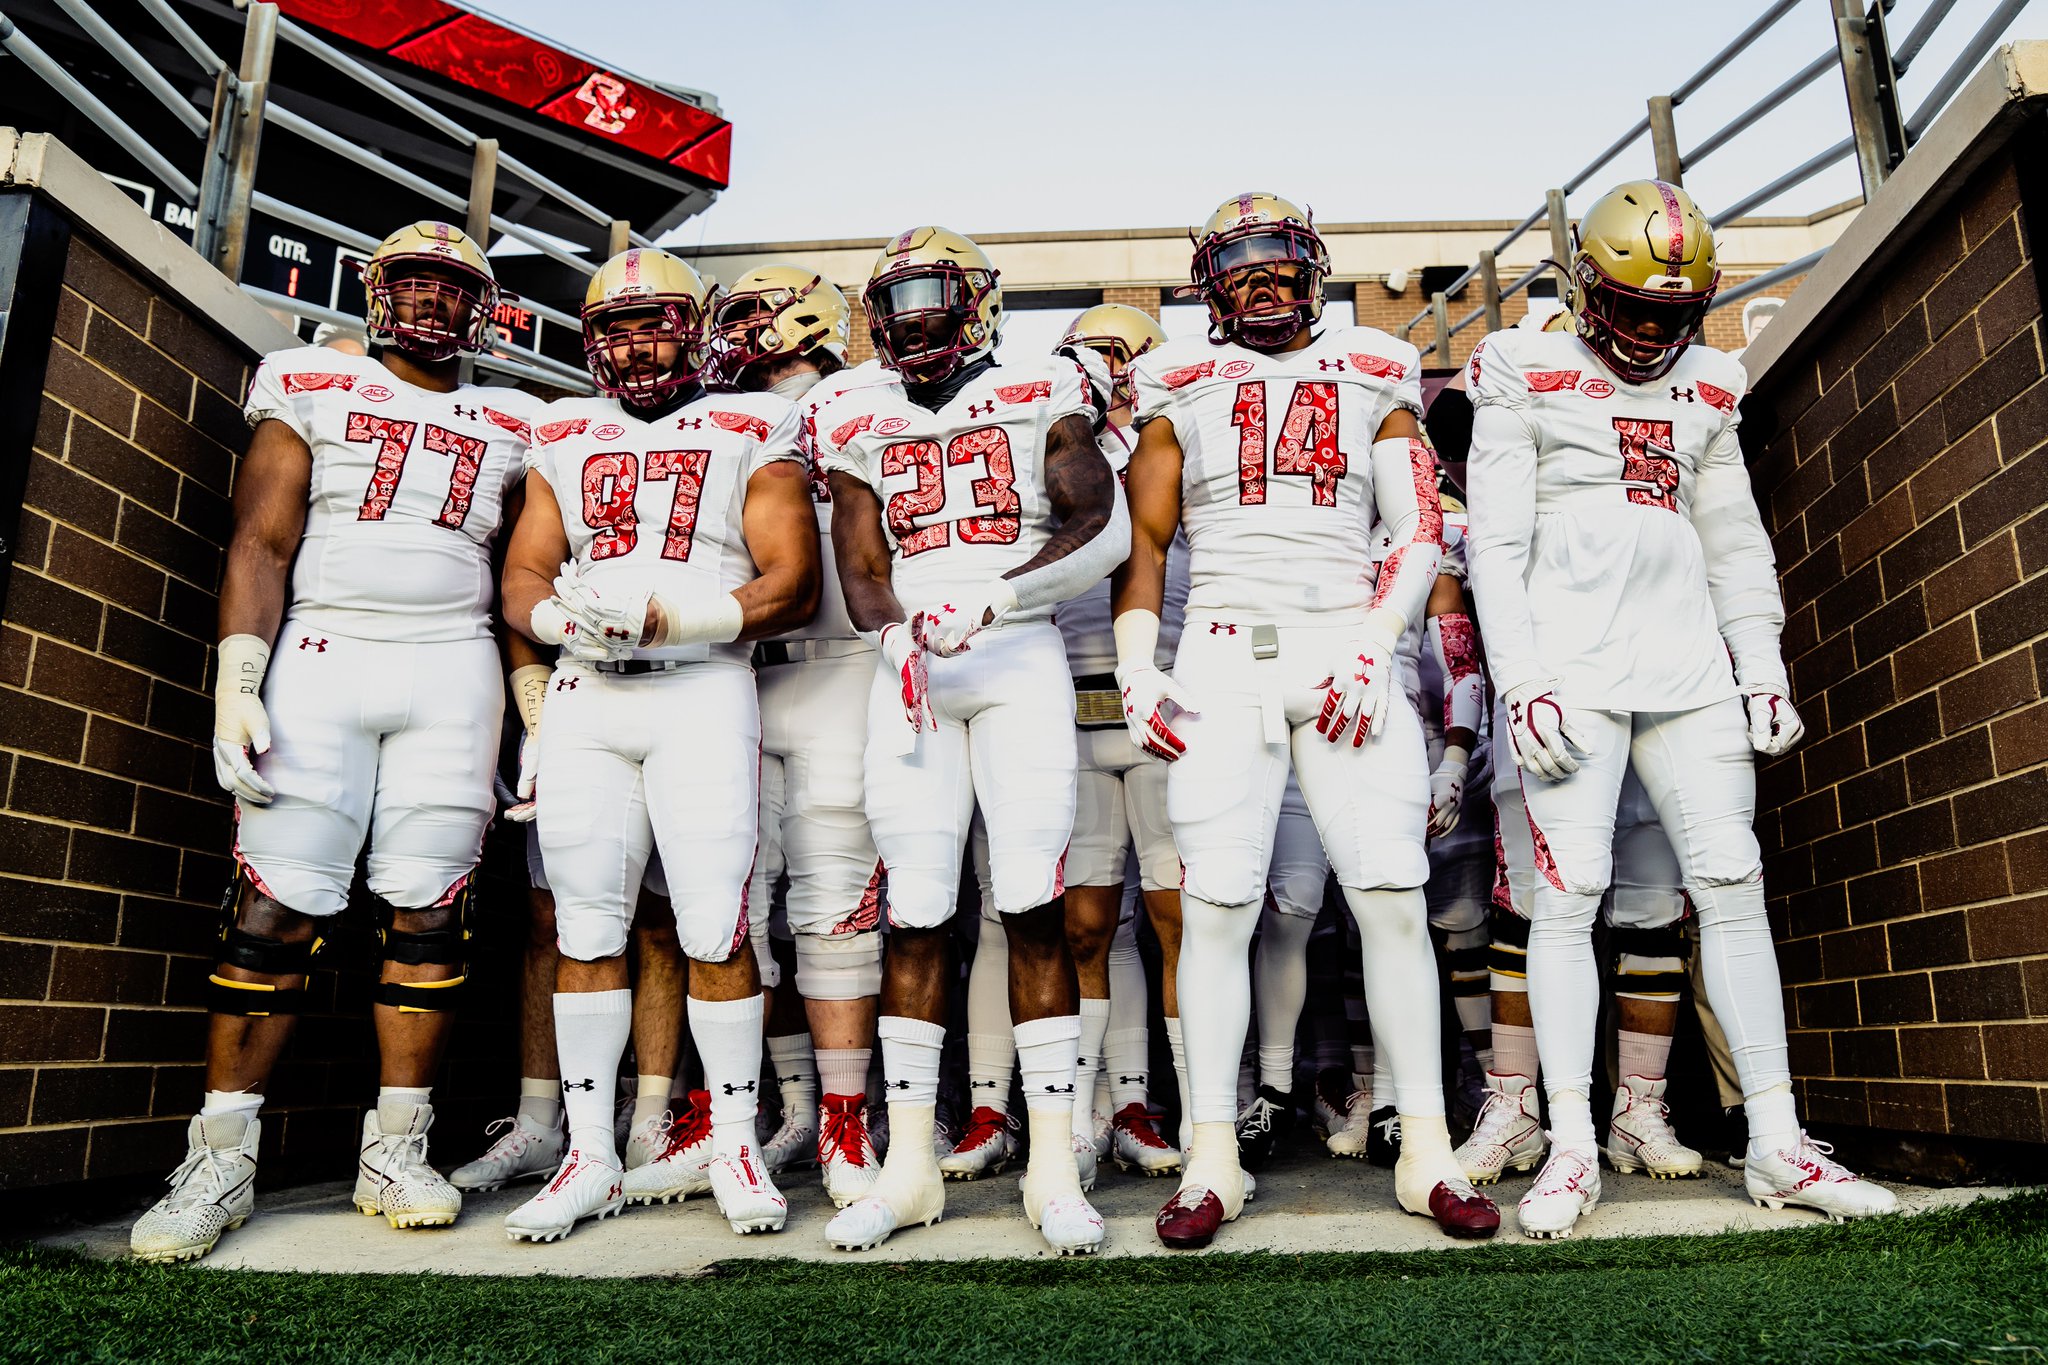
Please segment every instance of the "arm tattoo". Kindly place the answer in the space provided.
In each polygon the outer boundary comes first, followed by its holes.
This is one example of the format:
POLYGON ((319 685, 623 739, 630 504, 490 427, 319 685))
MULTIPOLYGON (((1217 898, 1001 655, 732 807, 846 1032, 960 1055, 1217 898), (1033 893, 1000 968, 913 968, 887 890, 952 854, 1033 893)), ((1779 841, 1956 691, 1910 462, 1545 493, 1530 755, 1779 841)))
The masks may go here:
POLYGON ((1027 562, 1003 575, 1011 580, 1063 558, 1100 535, 1110 520, 1115 498, 1115 477, 1096 445, 1086 419, 1077 414, 1061 419, 1048 435, 1044 474, 1048 497, 1061 522, 1037 555, 1027 562))

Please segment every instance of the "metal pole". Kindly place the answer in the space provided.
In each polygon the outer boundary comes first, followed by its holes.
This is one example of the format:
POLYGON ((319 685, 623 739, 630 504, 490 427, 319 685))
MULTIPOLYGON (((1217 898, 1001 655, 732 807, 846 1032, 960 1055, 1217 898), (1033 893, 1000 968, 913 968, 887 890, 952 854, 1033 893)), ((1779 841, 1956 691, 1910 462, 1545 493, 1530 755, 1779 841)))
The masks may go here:
POLYGON ((1487 248, 1479 253, 1478 274, 1481 285, 1485 325, 1489 334, 1503 329, 1500 286, 1494 250, 1487 248))
POLYGON ((1867 203, 1887 177, 1890 163, 1879 96, 1877 74, 1860 0, 1832 0, 1839 53, 1864 199, 1867 203))
POLYGON ((617 256, 627 250, 632 244, 632 236, 629 221, 620 219, 613 219, 610 223, 608 234, 607 259, 617 256))
POLYGON ((278 5, 265 0, 250 5, 239 68, 233 75, 223 69, 217 89, 195 224, 195 249, 231 280, 239 283, 245 252, 249 218, 278 22, 278 5))
POLYGON ((1678 146, 1672 98, 1668 95, 1654 95, 1648 101, 1648 112, 1653 152, 1658 179, 1674 185, 1682 184, 1682 164, 1678 146))
POLYGON ((498 165, 498 141, 493 138, 478 138, 473 145, 473 156, 467 201, 467 214, 465 230, 481 250, 488 250, 498 165))
POLYGON ((1451 357, 1452 339, 1449 322, 1448 297, 1446 293, 1439 291, 1432 296, 1431 307, 1433 324, 1436 338, 1433 346, 1436 362, 1443 367, 1449 367, 1454 363, 1451 357))
POLYGON ((1561 271, 1568 271, 1570 258, 1573 247, 1564 189, 1553 189, 1546 192, 1547 215, 1551 242, 1551 255, 1561 271))

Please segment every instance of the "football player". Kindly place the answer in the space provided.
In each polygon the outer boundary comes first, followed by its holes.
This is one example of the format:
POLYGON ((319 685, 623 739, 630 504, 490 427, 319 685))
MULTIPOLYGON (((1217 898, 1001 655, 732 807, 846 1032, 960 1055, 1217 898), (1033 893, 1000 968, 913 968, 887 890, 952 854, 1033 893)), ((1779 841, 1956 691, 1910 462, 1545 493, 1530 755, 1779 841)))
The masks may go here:
POLYGON ((993 893, 1008 935, 1013 1030, 1029 1113, 1031 1153, 1022 1185, 1026 1214, 1059 1253, 1092 1252, 1103 1238, 1103 1223, 1082 1193, 1070 1139, 1080 1025, 1076 980, 1063 929, 1063 861, 1075 818, 1074 694, 1052 608, 1094 584, 1128 552, 1128 525, 1114 477, 1094 442, 1095 407, 1081 366, 1047 356, 999 366, 995 357, 1002 307, 996 272, 978 245, 939 226, 903 231, 880 252, 863 298, 877 352, 901 386, 857 388, 834 399, 816 417, 820 457, 832 480, 834 548, 851 620, 881 651, 868 711, 865 793, 870 826, 888 871, 891 927, 879 1019, 892 1141, 874 1193, 838 1214, 827 1231, 834 1246, 872 1248, 902 1225, 937 1220, 945 1194, 933 1147, 936 1093, 944 1031, 948 933, 971 815, 978 800, 988 828, 993 893))
POLYGON ((258 368, 245 409, 255 433, 235 479, 235 520, 221 595, 214 748, 217 779, 236 798, 235 875, 211 989, 206 1095, 169 1193, 135 1224, 131 1246, 143 1260, 199 1257, 250 1214, 264 1088, 293 1027, 326 923, 343 910, 367 835, 367 884, 378 905, 384 957, 373 1008, 380 1055, 379 1103, 364 1116, 354 1203, 399 1228, 453 1223, 461 1195, 427 1163, 431 1087, 454 1017, 449 1011, 467 972, 471 881, 489 816, 505 689, 492 627, 491 543, 512 508, 534 403, 520 392, 460 384, 459 361, 489 344, 497 292, 491 265, 476 243, 446 223, 416 222, 384 239, 363 271, 373 357, 309 347, 273 352, 258 368))
POLYGON ((779 876, 789 877, 784 910, 808 1032, 775 1030, 768 1041, 778 1076, 803 1075, 808 1055, 814 1085, 822 1089, 822 1121, 815 1090, 809 1108, 786 1102, 783 1125, 764 1148, 773 1168, 815 1159, 834 1204, 842 1208, 868 1192, 880 1168, 866 1126, 866 1089, 881 981, 881 867, 863 808, 863 754, 874 654, 851 625, 830 552, 831 493, 815 457, 815 415, 826 401, 850 387, 889 381, 878 364, 846 369, 851 309, 841 290, 809 268, 769 263, 746 272, 720 295, 714 315, 713 346, 721 386, 743 392, 768 392, 797 403, 824 566, 819 610, 810 622, 756 645, 757 681, 763 724, 761 850, 756 868, 755 904, 766 907, 779 876))
POLYGON ((1247 1189, 1232 1128, 1234 1075, 1250 1012, 1247 960, 1290 761, 1362 937, 1366 994, 1394 1076, 1405 1139, 1395 1181, 1400 1204, 1459 1235, 1491 1236, 1499 1213, 1469 1186, 1452 1157, 1438 1075, 1438 998, 1424 899, 1429 782, 1422 731, 1395 674, 1399 639, 1422 615, 1440 560, 1441 516, 1428 449, 1420 437, 1419 358, 1412 347, 1372 328, 1318 328, 1329 258, 1306 213, 1274 195, 1250 192, 1224 201, 1198 237, 1190 277, 1210 312, 1210 336, 1160 346, 1133 365, 1140 437, 1127 478, 1135 545, 1114 586, 1118 678, 1133 739, 1169 762, 1168 811, 1183 864, 1180 994, 1204 1005, 1183 1017, 1195 1135, 1180 1189, 1156 1219, 1168 1246, 1200 1247, 1240 1211, 1247 1189), (1184 525, 1191 549, 1187 624, 1170 678, 1155 662, 1165 549, 1184 525), (1396 546, 1374 580, 1368 531, 1377 518, 1389 525, 1396 546))
POLYGON ((562 1238, 580 1218, 616 1214, 629 1197, 654 1199, 703 1181, 736 1233, 780 1230, 787 1207, 764 1166, 754 1131, 764 1023, 759 970, 748 944, 748 887, 756 841, 759 714, 748 646, 739 642, 789 629, 814 611, 818 588, 817 540, 793 404, 771 395, 705 395, 701 382, 708 289, 690 266, 659 250, 628 249, 594 274, 583 307, 585 358, 601 396, 558 400, 536 415, 524 510, 514 529, 503 580, 507 619, 537 643, 561 648, 540 733, 538 824, 543 860, 555 893, 562 957, 554 1006, 570 1146, 558 1174, 505 1221, 513 1239, 562 1238), (633 1015, 625 948, 647 861, 658 847, 688 972, 687 1016, 709 1091, 708 1132, 678 1123, 663 1154, 625 1173, 612 1130, 612 1095, 633 1015))
POLYGON ((1519 1210, 1526 1234, 1563 1236, 1600 1194, 1589 1090, 1599 983, 1590 927, 1611 877, 1616 810, 1625 771, 1632 765, 1670 840, 1699 921, 1704 980, 1741 1072, 1750 1136, 1744 1181, 1758 1203, 1808 1205, 1836 1218, 1888 1212, 1896 1198, 1838 1165, 1800 1127, 1791 1088, 1779 979, 1762 886, 1752 751, 1777 756, 1801 737, 1778 642, 1784 616, 1769 543, 1751 494, 1736 433, 1746 378, 1738 362, 1696 342, 1719 275, 1710 227, 1682 187, 1649 180, 1628 182, 1597 200, 1582 219, 1568 273, 1571 332, 1503 331, 1486 338, 1468 363, 1474 422, 1470 467, 1473 585, 1511 751, 1521 769, 1535 872, 1528 940, 1528 994, 1551 1120, 1552 1153, 1519 1210))

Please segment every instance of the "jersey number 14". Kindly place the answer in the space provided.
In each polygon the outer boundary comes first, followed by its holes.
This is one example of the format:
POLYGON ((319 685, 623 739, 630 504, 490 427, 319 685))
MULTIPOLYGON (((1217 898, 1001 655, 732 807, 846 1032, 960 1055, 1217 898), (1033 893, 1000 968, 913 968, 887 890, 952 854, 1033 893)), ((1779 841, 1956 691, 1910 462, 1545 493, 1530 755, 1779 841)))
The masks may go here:
MULTIPOLYGON (((1275 475, 1308 476, 1314 506, 1335 507, 1337 486, 1348 471, 1348 459, 1338 447, 1339 408, 1337 386, 1329 382, 1297 381, 1272 454, 1271 469, 1275 475)), ((1267 501, 1267 422, 1266 382, 1256 380, 1239 383, 1232 411, 1232 424, 1239 429, 1239 504, 1260 505, 1267 501)))

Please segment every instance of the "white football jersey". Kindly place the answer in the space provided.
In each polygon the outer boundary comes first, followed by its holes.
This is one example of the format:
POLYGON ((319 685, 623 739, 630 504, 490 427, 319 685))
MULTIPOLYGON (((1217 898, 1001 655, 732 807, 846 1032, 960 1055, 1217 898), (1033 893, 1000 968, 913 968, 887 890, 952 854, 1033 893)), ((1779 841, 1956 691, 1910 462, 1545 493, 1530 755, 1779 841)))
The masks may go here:
POLYGON ((539 400, 518 390, 467 385, 446 393, 413 387, 375 359, 318 347, 298 347, 267 355, 256 371, 244 411, 252 428, 267 418, 281 421, 305 441, 313 457, 307 518, 293 569, 288 616, 347 637, 395 643, 429 643, 489 636, 496 589, 489 548, 502 522, 507 491, 519 477, 539 400))
POLYGON ((825 472, 817 457, 815 420, 825 405, 841 394, 872 385, 900 385, 898 377, 874 359, 820 379, 809 391, 796 400, 800 423, 797 439, 808 469, 821 542, 822 583, 818 609, 809 622, 770 638, 781 640, 855 640, 859 637, 850 620, 837 570, 831 535, 831 492, 825 472))
MULTIPOLYGON (((1397 475, 1398 506, 1420 496, 1410 469, 1374 473, 1370 451, 1381 425, 1397 407, 1421 413, 1419 356, 1415 348, 1373 328, 1329 328, 1301 350, 1275 354, 1193 338, 1170 341, 1133 361, 1136 425, 1162 418, 1171 421, 1183 455, 1182 521, 1190 546, 1189 619, 1302 624, 1327 622, 1331 614, 1360 616, 1372 602, 1375 586, 1370 536, 1379 504, 1397 485, 1375 489, 1379 479, 1397 475)), ((1423 517, 1429 540, 1435 541, 1433 481, 1423 517)))
MULTIPOLYGON (((818 455, 824 467, 861 478, 874 488, 884 505, 883 526, 893 552, 893 589, 907 611, 935 608, 967 590, 1001 577, 1039 554, 1057 523, 1044 484, 1044 452, 1051 427, 1066 416, 1093 412, 1085 375, 1076 362, 1060 357, 1036 357, 998 365, 975 377, 935 413, 911 402, 900 386, 869 386, 851 390, 826 403, 815 418, 818 455)), ((1044 621, 1051 608, 1012 612, 1009 622, 1044 621)))
MULTIPOLYGON (((1107 577, 1082 594, 1055 608, 1055 623, 1061 630, 1073 674, 1078 677, 1114 672, 1117 661, 1112 625, 1110 583, 1107 577)), ((1183 532, 1177 531, 1167 553, 1160 629, 1155 659, 1161 668, 1170 669, 1182 632, 1189 587, 1187 542, 1183 532)), ((1097 444, 1121 483, 1136 441, 1135 430, 1105 423, 1097 434, 1097 444)))
MULTIPOLYGON (((1568 706, 1633 711, 1691 710, 1734 695, 1734 679, 1709 590, 1708 568, 1691 515, 1697 477, 1711 466, 1742 467, 1737 428, 1746 379, 1740 364, 1704 345, 1692 345, 1669 374, 1643 386, 1620 383, 1574 333, 1511 329, 1488 336, 1468 362, 1476 429, 1469 467, 1472 581, 1492 673, 1502 691, 1534 678, 1554 677, 1568 706)), ((1766 540, 1761 562, 1726 565, 1726 571, 1775 583, 1766 540)))
MULTIPOLYGON (((702 601, 750 582, 758 572, 744 539, 742 516, 749 479, 761 469, 779 460, 802 461, 797 445, 798 412, 788 400, 767 394, 707 394, 654 421, 643 420, 615 399, 594 397, 557 400, 536 414, 528 467, 546 481, 557 500, 574 559, 583 577, 601 592, 615 585, 625 591, 650 590, 680 601, 702 601)), ((752 646, 733 642, 636 650, 634 657, 659 660, 748 660, 752 646)))

